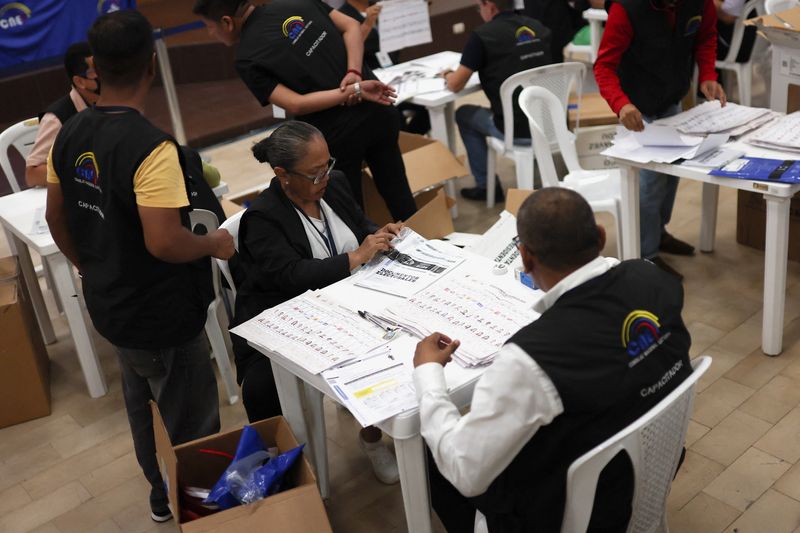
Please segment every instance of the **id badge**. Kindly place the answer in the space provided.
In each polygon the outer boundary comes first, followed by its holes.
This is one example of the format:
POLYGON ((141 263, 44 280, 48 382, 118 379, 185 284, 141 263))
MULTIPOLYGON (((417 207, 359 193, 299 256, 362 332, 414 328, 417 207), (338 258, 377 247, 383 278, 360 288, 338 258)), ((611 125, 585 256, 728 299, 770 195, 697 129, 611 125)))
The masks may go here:
POLYGON ((381 68, 385 68, 389 67, 393 65, 393 63, 388 53, 380 51, 376 53, 376 57, 378 61, 381 68))

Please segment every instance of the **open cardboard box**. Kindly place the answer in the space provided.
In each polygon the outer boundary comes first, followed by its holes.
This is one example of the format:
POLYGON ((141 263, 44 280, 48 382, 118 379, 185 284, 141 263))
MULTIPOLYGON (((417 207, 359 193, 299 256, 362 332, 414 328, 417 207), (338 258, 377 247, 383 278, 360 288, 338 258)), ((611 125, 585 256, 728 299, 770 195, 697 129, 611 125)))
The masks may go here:
POLYGON ((800 48, 800 7, 796 7, 791 9, 777 13, 753 18, 745 21, 745 25, 755 26, 760 33, 774 45, 790 48, 800 48))
MULTIPOLYGON (((210 449, 234 454, 241 435, 241 429, 216 434, 173 447, 156 404, 151 401, 157 457, 162 476, 168 488, 170 507, 179 530, 186 533, 206 532, 247 533, 259 531, 290 531, 294 533, 324 533, 332 531, 314 476, 305 457, 301 456, 285 476, 283 485, 291 488, 251 504, 236 507, 184 523, 180 521, 179 485, 211 488, 231 461, 215 455, 198 453, 200 449, 210 449)), ((278 416, 251 424, 258 432, 266 446, 277 446, 282 453, 298 446, 297 441, 284 417, 278 416)))
MULTIPOLYGON (((416 196, 421 192, 432 188, 448 180, 464 176, 469 173, 462 163, 442 143, 420 135, 401 132, 398 141, 402 155, 411 192, 416 196)), ((362 176, 362 191, 366 216, 378 225, 382 225, 392 221, 391 216, 382 198, 376 188, 368 169, 365 170, 362 176)), ((425 198, 417 198, 418 207, 425 205, 425 198)), ((449 199, 450 206, 455 205, 455 200, 449 199)), ((435 196, 427 197, 427 201, 433 199, 435 196)))
POLYGON ((746 20, 743 24, 755 27, 760 35, 768 40, 772 45, 771 92, 770 107, 776 111, 790 113, 800 109, 800 6, 787 10, 746 20))

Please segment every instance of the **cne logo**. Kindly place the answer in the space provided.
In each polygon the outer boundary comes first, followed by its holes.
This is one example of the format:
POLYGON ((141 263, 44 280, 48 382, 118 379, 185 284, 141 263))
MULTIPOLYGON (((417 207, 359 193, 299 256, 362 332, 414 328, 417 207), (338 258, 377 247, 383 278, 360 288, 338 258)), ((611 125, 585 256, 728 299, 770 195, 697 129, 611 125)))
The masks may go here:
POLYGON ((122 10, 121 0, 98 0, 97 7, 97 11, 98 15, 101 15, 118 11, 122 10))
POLYGON ((515 32, 515 36, 517 44, 521 44, 533 41, 536 37, 536 33, 528 26, 520 26, 515 32))
POLYGON ((685 29, 685 36, 694 35, 698 30, 702 20, 702 16, 698 15, 690 18, 687 22, 685 29))
POLYGON ((75 171, 76 179, 79 181, 97 188, 99 180, 99 169, 93 152, 85 152, 78 157, 75 164, 75 171))
POLYGON ((0 7, 0 29, 7 30, 19 27, 25 24, 30 19, 32 12, 26 5, 20 2, 12 2, 0 7))
POLYGON ((621 338, 622 336, 622 344, 630 357, 635 358, 647 351, 650 347, 655 345, 661 336, 661 332, 658 317, 648 311, 640 310, 634 310, 628 314, 623 324, 621 338))
POLYGON ((288 18, 283 22, 282 27, 282 31, 285 37, 287 37, 293 41, 298 38, 300 34, 303 30, 305 26, 303 18, 299 16, 293 16, 288 18))

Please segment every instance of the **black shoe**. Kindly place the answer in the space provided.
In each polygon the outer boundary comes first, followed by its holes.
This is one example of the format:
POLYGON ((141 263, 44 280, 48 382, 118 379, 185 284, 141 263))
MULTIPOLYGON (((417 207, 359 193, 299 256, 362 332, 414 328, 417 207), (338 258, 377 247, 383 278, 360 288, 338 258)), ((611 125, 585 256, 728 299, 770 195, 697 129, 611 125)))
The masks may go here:
POLYGON ((693 246, 685 242, 678 239, 667 232, 663 231, 659 247, 660 251, 671 254, 689 256, 694 255, 695 250, 693 246))
POLYGON ((151 510, 151 518, 154 522, 161 523, 171 520, 173 516, 171 512, 168 508, 164 508, 166 509, 151 510))
POLYGON ((683 275, 681 274, 662 259, 658 256, 648 259, 665 272, 675 277, 680 281, 684 280, 683 279, 683 275))
MULTIPOLYGON (((487 195, 487 191, 485 187, 472 187, 461 189, 461 195, 464 199, 479 201, 486 201, 487 195)), ((504 194, 501 185, 496 180, 495 185, 495 202, 504 202, 504 194)))

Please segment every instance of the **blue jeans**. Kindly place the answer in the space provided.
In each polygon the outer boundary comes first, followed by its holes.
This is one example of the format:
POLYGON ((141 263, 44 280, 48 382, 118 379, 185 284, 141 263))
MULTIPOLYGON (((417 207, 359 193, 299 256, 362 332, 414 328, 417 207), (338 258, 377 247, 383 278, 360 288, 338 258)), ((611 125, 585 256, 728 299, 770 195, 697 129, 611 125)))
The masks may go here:
MULTIPOLYGON (((676 195, 679 178, 650 170, 643 170, 639 172, 640 180, 640 219, 641 257, 649 259, 655 257, 658 253, 662 233, 665 227, 669 223, 676 195)), ((680 102, 670 107, 662 113, 643 117, 646 122, 674 115, 681 111, 680 102)))
MULTIPOLYGON (((505 134, 499 130, 494 123, 492 113, 490 109, 474 105, 463 105, 456 110, 455 119, 460 134, 466 150, 470 169, 475 179, 477 187, 486 189, 487 183, 487 177, 486 172, 487 168, 488 150, 486 137, 491 136, 503 140, 505 134)), ((515 138, 513 143, 521 145, 530 145, 530 138, 515 138)))

